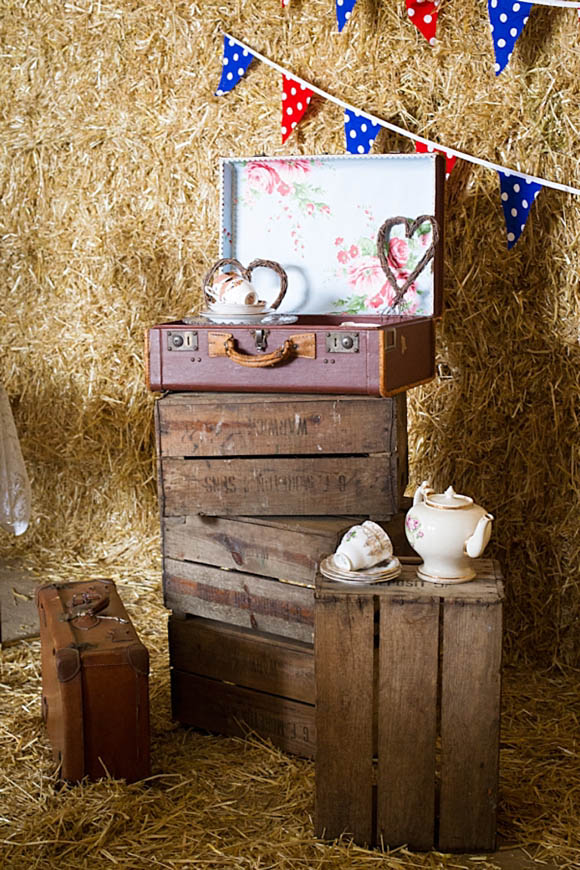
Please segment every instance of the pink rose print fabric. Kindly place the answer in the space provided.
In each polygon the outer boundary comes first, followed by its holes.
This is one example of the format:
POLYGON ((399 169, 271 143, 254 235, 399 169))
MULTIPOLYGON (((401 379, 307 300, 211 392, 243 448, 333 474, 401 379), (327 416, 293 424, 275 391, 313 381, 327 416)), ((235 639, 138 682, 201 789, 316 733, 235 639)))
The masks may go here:
POLYGON ((285 142, 304 115, 312 99, 313 93, 310 89, 291 78, 284 75, 283 80, 282 107, 282 119, 281 123, 282 143, 285 142))
POLYGON ((439 0, 406 0, 407 13, 410 19, 431 45, 435 45, 439 0))
POLYGON ((294 252, 300 257, 305 248, 304 236, 312 232, 312 220, 325 220, 331 215, 331 208, 325 200, 325 192, 311 182, 310 175, 313 168, 318 166, 317 158, 286 158, 280 161, 252 160, 245 162, 244 170, 245 192, 243 198, 244 206, 251 207, 261 198, 265 196, 272 197, 276 205, 276 213, 268 219, 267 232, 271 232, 273 228, 272 223, 283 217, 289 228, 290 239, 294 252))
MULTIPOLYGON (((347 298, 336 300, 335 306, 342 311, 354 314, 369 311, 376 313, 388 313, 395 298, 395 290, 382 269, 376 250, 376 240, 369 238, 360 238, 355 243, 339 236, 335 240, 337 265, 337 270, 347 281, 354 291, 353 295, 347 298)), ((432 236, 431 226, 426 222, 419 230, 416 236, 411 239, 394 236, 389 239, 388 262, 396 277, 398 287, 404 283, 430 243, 432 236)), ((414 314, 419 311, 421 303, 421 293, 414 281, 408 289, 397 309, 398 313, 414 314)))

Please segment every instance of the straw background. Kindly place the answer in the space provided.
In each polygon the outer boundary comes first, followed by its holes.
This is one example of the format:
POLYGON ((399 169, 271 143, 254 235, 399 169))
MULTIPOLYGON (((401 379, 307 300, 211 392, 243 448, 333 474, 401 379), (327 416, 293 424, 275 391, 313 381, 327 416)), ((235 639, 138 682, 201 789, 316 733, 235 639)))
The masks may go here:
MULTIPOLYGON (((342 110, 318 98, 284 147, 280 146, 280 76, 256 60, 232 94, 214 97, 221 67, 221 30, 227 30, 296 74, 356 106, 435 141, 546 178, 580 187, 580 36, 576 11, 536 6, 507 68, 497 80, 484 0, 441 0, 438 45, 431 48, 407 19, 403 0, 359 0, 343 34, 337 34, 333 0, 295 0, 283 11, 279 0, 182 2, 175 0, 0 0, 0 316, 0 378, 10 397, 33 492, 32 527, 19 539, 0 532, 0 557, 33 567, 48 579, 97 575, 117 578, 146 643, 156 652, 152 702, 168 702, 152 424, 154 399, 143 386, 143 334, 145 327, 190 313, 200 301, 200 278, 218 255, 218 156, 344 153, 342 110)), ((511 665, 580 667, 580 480, 580 198, 544 188, 516 247, 508 253, 496 173, 462 163, 451 176, 446 227, 446 313, 438 328, 438 357, 450 375, 409 393, 412 483, 428 478, 437 489, 452 484, 497 516, 489 552, 500 559, 506 580, 506 654, 511 665)), ((239 744, 173 732, 165 712, 156 713, 156 772, 171 771, 155 791, 134 787, 129 797, 103 784, 57 798, 40 762, 47 750, 38 716, 38 647, 29 642, 5 653, 1 681, 12 706, 3 746, 3 794, 10 793, 13 847, 8 847, 8 867, 101 867, 184 866, 192 848, 188 832, 194 802, 201 851, 192 866, 369 867, 375 858, 341 846, 323 854, 304 830, 303 814, 310 812, 312 767, 251 743, 245 745, 246 778, 238 777, 239 744), (258 851, 274 837, 268 825, 258 831, 223 808, 223 824, 238 837, 221 855, 203 839, 207 815, 250 793, 267 809, 272 828, 287 822, 287 845, 258 851), (232 766, 231 790, 212 786, 218 754, 232 766), (159 858, 173 837, 183 838, 183 861, 159 858), (176 823, 171 833, 155 834, 163 813, 176 823), (296 809, 290 822, 278 799, 282 794, 296 809), (184 791, 179 810, 168 799, 172 788, 184 791), (242 840, 253 848, 245 864, 239 858, 242 840), (138 805, 153 827, 135 821, 138 805), (277 777, 274 792, 259 778, 277 777), (108 858, 107 842, 121 850, 108 858), (139 854, 129 859, 128 839, 139 854)), ((577 744, 565 729, 579 726, 572 675, 560 683, 519 682, 507 760, 514 759, 507 788, 508 830, 521 844, 553 841, 540 818, 545 811, 557 842, 544 853, 572 868, 579 847, 573 793, 578 790, 577 744), (544 710, 545 743, 520 749, 544 710), (563 776, 571 757, 576 759, 576 780, 563 776)), ((380 152, 413 150, 411 142, 381 130, 375 148, 380 152)), ((386 867, 408 866, 411 859, 392 859, 386 867)), ((448 866, 441 858, 420 866, 448 866)))
MULTIPOLYGON (((535 7, 506 71, 496 81, 485 3, 474 0, 441 2, 438 46, 432 49, 407 19, 401 3, 360 0, 343 34, 337 34, 331 0, 295 0, 287 11, 275 0, 259 4, 204 2, 16 2, 2 3, 0 83, 4 105, 0 129, 2 340, 0 379, 8 390, 33 488, 33 527, 18 541, 2 535, 0 546, 7 555, 47 564, 93 564, 100 569, 119 557, 148 566, 159 563, 152 433, 152 398, 144 389, 142 348, 144 327, 189 313, 200 299, 200 277, 218 255, 218 156, 247 154, 344 153, 342 110, 319 98, 284 148, 280 146, 280 76, 255 60, 243 82, 226 97, 213 97, 221 67, 222 27, 289 69, 358 107, 437 141, 530 173, 578 186, 580 178, 580 37, 575 10, 535 7)), ((580 663, 580 640, 574 630, 579 611, 580 542, 578 460, 580 198, 545 188, 533 208, 523 237, 508 255, 496 172, 463 163, 470 180, 463 186, 459 166, 447 218, 446 314, 439 330, 439 355, 454 377, 411 392, 412 479, 467 492, 496 516, 492 550, 502 560, 508 588, 507 648, 516 657, 580 663)), ((379 151, 413 150, 411 142, 381 130, 376 146, 379 151)))

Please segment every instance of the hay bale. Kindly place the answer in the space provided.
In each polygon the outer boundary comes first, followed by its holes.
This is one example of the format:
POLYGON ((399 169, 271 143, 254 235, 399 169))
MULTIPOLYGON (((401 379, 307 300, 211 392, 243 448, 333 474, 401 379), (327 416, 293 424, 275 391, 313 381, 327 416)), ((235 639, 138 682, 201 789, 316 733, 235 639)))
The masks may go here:
MULTIPOLYGON (((434 140, 538 175, 578 185, 580 58, 577 49, 577 18, 571 10, 535 7, 506 71, 496 80, 485 5, 477 0, 441 4, 438 45, 432 49, 408 21, 403 4, 359 0, 351 21, 339 36, 329 0, 310 0, 283 10, 277 0, 256 5, 122 0, 26 3, 2 0, 0 82, 3 106, 0 134, 2 324, 5 350, 0 359, 0 378, 10 395, 33 488, 34 516, 31 529, 20 540, 2 536, 0 553, 40 568, 79 565, 100 571, 121 559, 146 571, 158 566, 158 535, 152 433, 152 400, 143 385, 142 334, 146 326, 188 313, 200 299, 200 279, 218 252, 217 158, 221 155, 343 152, 342 109, 319 100, 283 148, 279 143, 279 76, 255 61, 242 84, 224 98, 213 97, 219 76, 222 26, 301 76, 351 103, 434 140)), ((451 368, 453 378, 411 392, 412 476, 467 491, 497 516, 493 546, 507 576, 509 650, 514 659, 580 662, 580 643, 571 630, 580 613, 578 471, 578 336, 580 201, 575 197, 544 189, 516 248, 507 255, 497 179, 493 172, 476 167, 467 186, 455 196, 447 225, 447 312, 439 331, 439 355, 451 368)), ((411 143, 382 130, 377 150, 411 150, 411 143)))

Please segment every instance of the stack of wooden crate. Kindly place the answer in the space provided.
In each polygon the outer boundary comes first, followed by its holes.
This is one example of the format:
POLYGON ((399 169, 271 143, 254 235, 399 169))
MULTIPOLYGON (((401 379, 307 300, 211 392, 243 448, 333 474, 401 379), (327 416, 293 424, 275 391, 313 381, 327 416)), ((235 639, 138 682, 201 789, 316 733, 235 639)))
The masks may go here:
POLYGON ((313 758, 315 749, 314 616, 314 582, 321 557, 333 551, 347 527, 370 517, 386 525, 396 544, 403 539, 397 517, 407 481, 406 394, 386 399, 363 396, 196 393, 171 393, 156 401, 156 423, 165 605, 172 611, 169 622, 173 714, 178 721, 227 735, 243 733, 249 728, 287 751, 313 758))

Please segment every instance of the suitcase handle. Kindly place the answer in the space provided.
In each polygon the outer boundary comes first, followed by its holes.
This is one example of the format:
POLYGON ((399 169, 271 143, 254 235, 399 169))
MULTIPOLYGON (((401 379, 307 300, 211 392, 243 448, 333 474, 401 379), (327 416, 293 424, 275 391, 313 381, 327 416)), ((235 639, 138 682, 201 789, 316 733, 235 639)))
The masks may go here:
POLYGON ((205 299, 208 304, 214 300, 209 288, 211 280, 220 267, 227 265, 231 265, 235 267, 243 278, 250 282, 252 273, 256 268, 268 268, 276 272, 280 279, 280 290, 278 295, 275 299, 269 306, 270 309, 277 309, 285 296, 288 284, 288 280, 287 273, 280 264, 275 261, 260 259, 254 259, 246 269, 236 258, 222 258, 215 263, 206 274, 203 280, 203 290, 205 299))
POLYGON ((439 239, 439 227, 434 215, 422 215, 414 220, 401 216, 389 218, 381 226, 377 235, 377 253, 383 270, 395 293, 394 298, 387 311, 391 311, 398 306, 406 292, 420 273, 435 255, 435 249, 439 239), (400 287, 397 283, 397 279, 390 266, 385 248, 389 246, 391 230, 395 225, 404 224, 406 238, 410 238, 423 222, 430 222, 432 230, 432 239, 431 244, 415 268, 400 287))
POLYGON ((253 355, 239 351, 236 347, 236 338, 230 333, 209 332, 208 337, 208 354, 210 358, 226 356, 238 365, 255 368, 270 367, 281 364, 294 357, 312 359, 316 359, 316 333, 307 333, 291 335, 282 346, 270 353, 262 353, 258 355, 253 355))
POLYGON ((270 353, 258 355, 250 355, 236 350, 236 341, 233 336, 229 336, 224 344, 226 356, 238 365, 257 368, 274 366, 282 363, 289 359, 295 352, 296 346, 291 339, 287 339, 282 346, 270 353))
POLYGON ((61 617, 63 621, 72 622, 70 621, 84 620, 77 625, 78 628, 88 629, 99 623, 97 614, 106 609, 110 603, 110 598, 108 594, 99 594, 94 587, 89 587, 89 589, 80 593, 75 593, 66 609, 66 613, 61 617))

